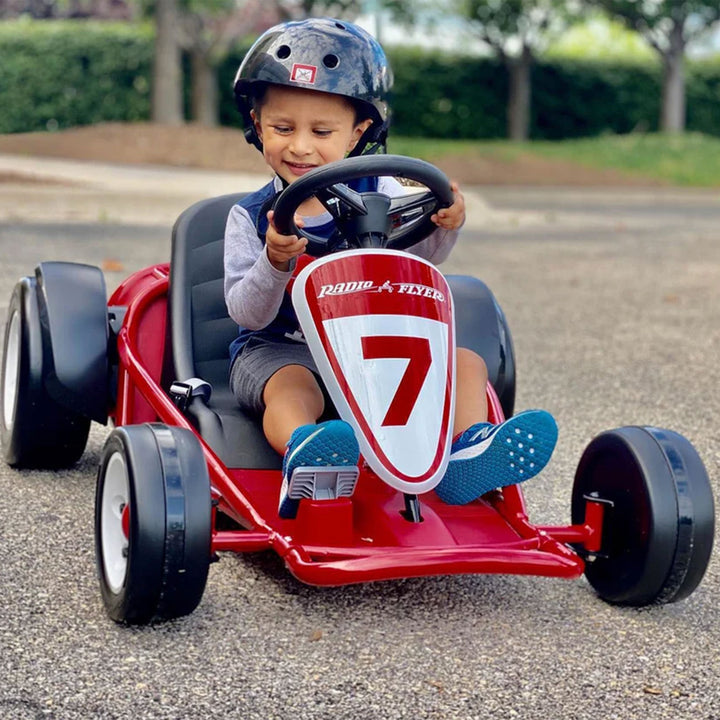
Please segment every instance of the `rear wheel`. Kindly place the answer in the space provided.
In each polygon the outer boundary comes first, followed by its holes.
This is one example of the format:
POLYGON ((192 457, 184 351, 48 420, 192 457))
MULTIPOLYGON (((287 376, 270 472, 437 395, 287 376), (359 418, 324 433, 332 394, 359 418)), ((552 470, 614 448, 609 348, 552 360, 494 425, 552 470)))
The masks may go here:
POLYGON ((11 297, 5 329, 0 377, 0 434, 3 456, 8 465, 19 467, 60 468, 74 464, 85 451, 91 420, 60 405, 48 394, 44 380, 45 357, 48 350, 44 345, 36 291, 36 279, 27 277, 18 282, 11 297))
POLYGON ((591 442, 582 457, 576 473, 572 496, 572 518, 575 525, 583 522, 587 497, 603 501, 605 505, 601 549, 586 564, 586 577, 600 597, 612 603, 637 606, 675 602, 689 596, 700 583, 709 562, 714 536, 714 502, 708 476, 701 459, 687 439, 674 432, 650 427, 624 427, 601 434, 591 442))
POLYGON ((95 510, 95 533, 96 561, 103 600, 107 613, 114 621, 142 625, 154 619, 170 619, 191 613, 200 602, 206 583, 211 553, 211 502, 209 477, 201 446, 191 431, 157 424, 147 424, 116 428, 106 442, 98 475, 95 510))

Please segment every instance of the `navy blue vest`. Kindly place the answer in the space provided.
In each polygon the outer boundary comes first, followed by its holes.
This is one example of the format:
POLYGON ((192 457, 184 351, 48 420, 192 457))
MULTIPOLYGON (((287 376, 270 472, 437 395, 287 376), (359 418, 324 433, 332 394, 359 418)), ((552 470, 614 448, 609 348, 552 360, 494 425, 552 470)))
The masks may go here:
MULTIPOLYGON (((249 330, 239 326, 239 335, 231 344, 229 349, 231 364, 250 338, 256 337, 276 342, 292 342, 300 336, 299 323, 291 301, 290 293, 286 290, 277 315, 267 326, 259 330, 249 330)), ((259 237, 264 241, 268 225, 266 215, 276 194, 274 183, 272 181, 261 189, 241 199, 237 204, 245 209, 257 229, 259 237)), ((376 191, 378 186, 378 178, 364 178, 347 184, 358 192, 376 191)), ((335 223, 331 220, 323 225, 312 228, 312 233, 328 239, 335 228, 335 223)))

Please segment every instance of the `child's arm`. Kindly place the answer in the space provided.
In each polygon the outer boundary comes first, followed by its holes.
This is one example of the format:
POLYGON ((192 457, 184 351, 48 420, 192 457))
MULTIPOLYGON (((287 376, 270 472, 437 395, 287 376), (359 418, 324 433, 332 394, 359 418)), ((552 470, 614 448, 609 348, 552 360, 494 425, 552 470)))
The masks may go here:
POLYGON ((276 317, 283 299, 287 284, 292 275, 290 271, 286 272, 276 269, 270 261, 265 247, 257 234, 256 228, 245 210, 238 206, 234 206, 229 215, 225 233, 224 262, 225 269, 224 282, 224 290, 226 303, 230 317, 241 326, 253 330, 261 329, 266 326, 276 317))
POLYGON ((451 188, 455 198, 453 204, 448 208, 443 208, 436 214, 431 216, 431 220, 440 228, 448 230, 459 230, 465 222, 465 204, 464 197, 456 182, 451 182, 451 188))

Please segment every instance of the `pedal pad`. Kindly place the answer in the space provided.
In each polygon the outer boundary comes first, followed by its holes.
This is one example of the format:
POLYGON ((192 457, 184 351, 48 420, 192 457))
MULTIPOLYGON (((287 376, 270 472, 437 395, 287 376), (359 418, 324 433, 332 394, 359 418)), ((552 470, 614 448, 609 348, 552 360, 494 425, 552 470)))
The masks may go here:
POLYGON ((328 500, 343 497, 349 497, 353 494, 359 475, 359 468, 355 466, 341 466, 305 467, 301 466, 294 469, 288 485, 288 497, 292 499, 300 499, 304 498, 318 500, 328 500))

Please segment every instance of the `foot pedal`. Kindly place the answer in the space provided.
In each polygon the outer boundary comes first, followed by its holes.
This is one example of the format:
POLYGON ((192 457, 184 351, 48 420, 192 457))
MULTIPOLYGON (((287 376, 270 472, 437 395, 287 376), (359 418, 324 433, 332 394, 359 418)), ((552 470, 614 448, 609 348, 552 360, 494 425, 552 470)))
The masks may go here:
POLYGON ((352 466, 301 467, 294 468, 292 476, 289 482, 287 496, 292 499, 300 499, 304 498, 318 500, 328 500, 343 497, 349 497, 353 494, 359 475, 359 467, 352 466))

